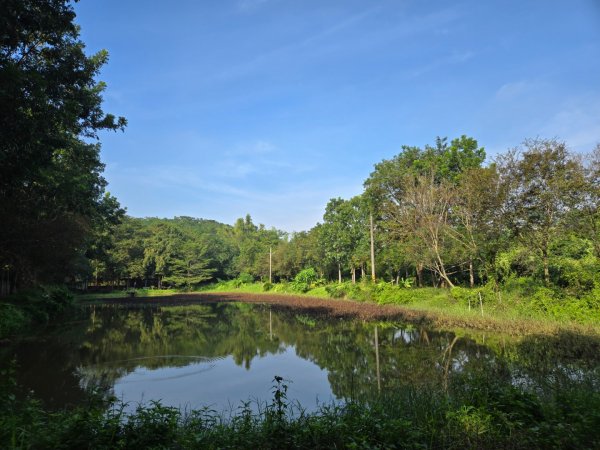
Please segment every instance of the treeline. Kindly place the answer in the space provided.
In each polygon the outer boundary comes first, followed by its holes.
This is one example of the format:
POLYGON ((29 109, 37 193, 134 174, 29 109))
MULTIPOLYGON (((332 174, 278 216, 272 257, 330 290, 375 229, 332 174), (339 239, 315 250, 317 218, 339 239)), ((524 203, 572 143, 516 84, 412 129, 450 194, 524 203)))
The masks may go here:
POLYGON ((105 236, 92 263, 95 284, 133 282, 137 286, 193 286, 203 281, 241 277, 247 280, 269 280, 269 261, 273 280, 290 280, 305 268, 313 267, 322 278, 333 280, 370 278, 374 268, 376 278, 406 285, 446 287, 507 284, 553 286, 578 294, 587 293, 597 285, 600 265, 600 147, 586 157, 570 153, 565 143, 555 140, 526 140, 522 147, 497 156, 492 163, 485 165, 485 152, 475 139, 464 136, 450 141, 438 138, 433 146, 403 148, 394 158, 378 163, 365 183, 365 193, 347 200, 333 198, 327 205, 323 221, 309 231, 289 234, 255 225, 249 215, 230 226, 207 220, 182 217, 173 219, 127 219, 105 236), (374 267, 371 260, 371 235, 373 239, 374 267))
POLYGON ((286 233, 254 224, 249 214, 245 219, 240 219, 232 226, 209 220, 184 217, 169 219, 125 217, 121 223, 105 233, 95 242, 91 256, 87 282, 96 285, 136 287, 173 287, 189 289, 203 282, 219 279, 223 280, 237 277, 245 273, 248 280, 269 278, 269 251, 278 247, 286 233))

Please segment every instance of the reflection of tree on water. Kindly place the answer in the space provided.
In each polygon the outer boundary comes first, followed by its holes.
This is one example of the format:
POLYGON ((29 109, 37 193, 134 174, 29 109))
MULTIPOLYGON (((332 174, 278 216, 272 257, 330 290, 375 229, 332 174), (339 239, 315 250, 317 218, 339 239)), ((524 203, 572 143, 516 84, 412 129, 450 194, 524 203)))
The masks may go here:
MULTIPOLYGON (((138 368, 155 369, 163 367, 191 367, 186 373, 207 371, 215 359, 231 356, 237 365, 250 369, 254 358, 283 352, 293 345, 297 355, 326 370, 333 393, 339 398, 365 398, 409 385, 445 385, 454 374, 498 366, 500 360, 513 367, 513 379, 517 368, 529 385, 541 384, 547 372, 571 373, 570 380, 598 369, 597 359, 590 363, 591 357, 569 353, 559 352, 560 342, 527 338, 517 345, 506 345, 488 339, 489 345, 478 344, 475 340, 452 333, 385 322, 369 323, 353 320, 325 319, 261 305, 219 303, 198 305, 136 308, 98 307, 89 309, 89 322, 47 339, 42 351, 21 354, 22 362, 35 356, 35 367, 55 368, 47 371, 54 387, 60 388, 60 395, 71 399, 82 398, 84 390, 90 386, 100 386, 109 392, 116 381, 138 368), (553 346, 553 351, 547 352, 547 345, 553 346)), ((34 374, 24 371, 21 375, 34 379, 34 374)))
MULTIPOLYGON (((213 304, 181 307, 164 307, 159 310, 128 311, 125 319, 111 316, 111 320, 120 320, 120 334, 112 331, 113 323, 98 341, 102 349, 103 358, 123 359, 127 355, 172 353, 201 355, 212 357, 231 355, 236 363, 250 369, 253 358, 284 351, 286 347, 293 346, 300 357, 311 361, 327 372, 333 393, 339 398, 350 397, 360 398, 410 385, 446 385, 453 374, 498 365, 498 351, 465 337, 460 337, 451 332, 444 332, 391 323, 367 323, 358 321, 318 319, 282 310, 273 312, 268 306, 241 304, 213 304), (127 345, 122 346, 123 336, 127 345)), ((184 365, 190 362, 156 358, 142 363, 147 368, 179 365, 184 365)))

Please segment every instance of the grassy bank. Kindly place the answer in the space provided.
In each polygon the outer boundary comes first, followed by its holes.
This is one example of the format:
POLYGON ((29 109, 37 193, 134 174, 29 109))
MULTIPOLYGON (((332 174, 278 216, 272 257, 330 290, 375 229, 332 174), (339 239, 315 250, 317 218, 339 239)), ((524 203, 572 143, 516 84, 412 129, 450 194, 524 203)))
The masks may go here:
POLYGON ((230 415, 225 416, 206 409, 187 412, 155 403, 146 407, 139 407, 134 414, 126 416, 119 402, 105 403, 98 397, 87 406, 67 411, 49 412, 34 400, 19 401, 5 395, 3 399, 4 407, 0 413, 0 443, 5 448, 312 448, 597 448, 600 444, 600 393, 589 388, 583 381, 568 387, 556 386, 551 396, 545 397, 514 387, 507 379, 502 369, 497 367, 495 371, 453 378, 447 386, 407 386, 388 396, 368 400, 350 401, 346 404, 324 406, 316 413, 306 414, 298 407, 292 407, 286 400, 287 381, 275 377, 272 402, 263 406, 258 414, 243 404, 230 415))
MULTIPOLYGON (((404 318, 408 321, 429 323, 435 326, 455 327, 508 332, 514 334, 537 333, 553 333, 563 330, 577 331, 583 334, 600 334, 600 299, 591 298, 575 299, 558 297, 549 289, 540 289, 529 293, 525 290, 494 290, 489 287, 471 289, 463 288, 444 289, 432 288, 405 288, 383 283, 351 283, 316 285, 299 285, 292 283, 242 283, 238 279, 206 286, 195 292, 184 292, 172 290, 139 290, 135 296, 141 298, 189 294, 190 300, 194 293, 216 294, 251 294, 253 302, 259 294, 266 301, 272 298, 308 297, 331 300, 351 300, 361 303, 395 307, 404 312, 404 318)), ((84 300, 96 300, 126 298, 126 292, 79 296, 84 300)), ((245 296, 239 295, 239 301, 246 301, 245 296)))

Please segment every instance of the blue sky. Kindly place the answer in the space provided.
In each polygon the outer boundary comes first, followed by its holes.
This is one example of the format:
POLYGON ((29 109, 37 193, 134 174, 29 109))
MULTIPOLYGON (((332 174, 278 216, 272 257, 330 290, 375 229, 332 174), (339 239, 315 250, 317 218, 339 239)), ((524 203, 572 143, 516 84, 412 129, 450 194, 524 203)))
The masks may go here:
POLYGON ((419 1, 181 0, 174 2, 144 1, 82 0, 75 7, 89 53, 107 48, 111 58, 98 78, 108 83, 103 109, 129 119, 125 133, 101 133, 102 155, 110 190, 133 216, 195 216, 230 223, 249 212, 256 222, 290 231, 308 230, 320 220, 330 197, 348 198, 362 192, 362 184, 377 162, 397 154, 402 144, 423 146, 439 136, 457 137, 463 134, 477 138, 490 158, 530 137, 556 137, 566 141, 574 151, 589 152, 600 140, 600 2, 596 0, 419 1))

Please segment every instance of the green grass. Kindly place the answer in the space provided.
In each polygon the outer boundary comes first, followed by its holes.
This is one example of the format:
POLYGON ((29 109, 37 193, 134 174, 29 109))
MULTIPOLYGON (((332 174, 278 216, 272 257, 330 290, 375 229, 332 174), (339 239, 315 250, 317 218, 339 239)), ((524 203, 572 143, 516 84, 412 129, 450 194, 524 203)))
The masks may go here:
MULTIPOLYGON (((584 303, 580 300, 553 298, 549 290, 542 288, 530 294, 513 289, 497 292, 492 291, 489 286, 474 289, 462 288, 449 289, 429 288, 402 288, 385 283, 372 284, 367 282, 353 284, 348 282, 340 284, 334 283, 314 287, 306 292, 295 291, 293 283, 241 283, 238 279, 205 286, 195 292, 217 293, 232 292, 271 295, 303 295, 326 299, 336 298, 387 305, 396 305, 406 310, 422 313, 439 325, 486 329, 519 333, 530 331, 554 333, 559 329, 577 329, 586 333, 600 334, 600 307, 584 303), (480 291, 482 295, 482 305, 479 301, 480 291)), ((175 290, 140 289, 136 291, 136 297, 169 296, 188 292, 175 290)), ((83 300, 94 300, 128 298, 123 290, 111 293, 82 295, 77 298, 83 300)))
POLYGON ((107 405, 98 398, 85 407, 49 413, 35 400, 19 401, 6 396, 2 398, 4 406, 0 412, 0 446, 9 449, 40 448, 85 448, 104 449, 171 448, 175 449, 204 448, 448 448, 510 448, 519 449, 542 448, 598 448, 600 444, 600 393, 580 384, 553 389, 551 395, 544 396, 514 387, 500 372, 491 371, 474 375, 459 375, 451 380, 447 387, 436 385, 406 386, 392 394, 371 399, 351 400, 344 405, 324 405, 317 413, 307 414, 287 403, 285 381, 276 376, 272 402, 261 407, 257 414, 246 402, 230 415, 221 415, 206 408, 185 413, 176 408, 164 406, 158 402, 138 407, 135 413, 125 416, 123 405, 114 401, 107 405))
MULTIPOLYGON (((577 329, 586 333, 600 334, 600 308, 596 308, 592 305, 581 311, 571 307, 575 312, 569 311, 569 299, 559 300, 552 299, 550 305, 556 307, 555 311, 542 309, 535 301, 534 295, 516 291, 491 292, 489 287, 471 289, 461 288, 451 290, 435 288, 401 288, 387 284, 357 283, 353 285, 347 282, 340 285, 336 283, 316 287, 304 293, 291 291, 289 284, 275 284, 267 293, 273 293, 310 296, 327 299, 333 297, 364 302, 393 305, 434 317, 437 324, 442 325, 502 330, 520 333, 529 331, 553 333, 560 329, 577 329), (482 306, 479 302, 479 292, 482 292, 482 306), (469 310, 469 296, 472 304, 469 310)), ((261 292, 262 283, 241 284, 237 287, 220 286, 206 292, 222 292, 226 291, 256 293, 261 292)))
POLYGON ((131 292, 135 292, 135 297, 150 297, 167 296, 179 294, 187 292, 175 289, 145 289, 118 290, 100 293, 90 293, 80 294, 76 296, 76 300, 85 300, 108 299, 131 298, 129 294, 131 292))

